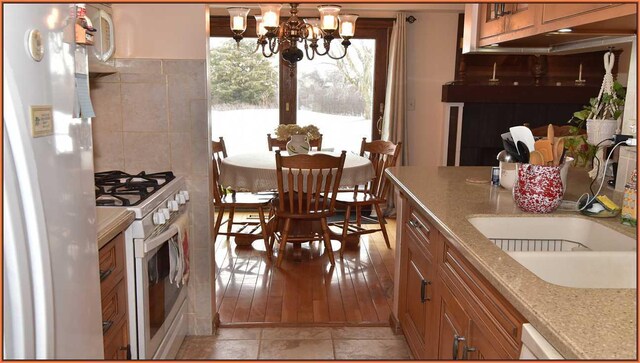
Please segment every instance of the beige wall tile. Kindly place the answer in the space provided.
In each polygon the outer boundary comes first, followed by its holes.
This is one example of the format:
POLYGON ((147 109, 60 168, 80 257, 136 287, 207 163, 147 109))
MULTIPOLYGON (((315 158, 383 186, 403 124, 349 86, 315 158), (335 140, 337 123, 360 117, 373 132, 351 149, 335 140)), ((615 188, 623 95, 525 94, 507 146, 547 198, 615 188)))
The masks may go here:
POLYGON ((159 83, 166 84, 167 80, 166 76, 153 73, 121 73, 121 83, 159 83))
POLYGON ((124 146, 125 172, 137 173, 143 170, 147 172, 157 172, 170 170, 170 163, 169 159, 170 151, 168 136, 166 133, 140 132, 124 132, 124 146))
POLYGON ((91 82, 100 83, 116 83, 120 82, 120 73, 115 72, 117 73, 107 74, 103 74, 98 77, 94 78, 92 78, 91 82))
POLYGON ((124 157, 123 136, 123 132, 97 132, 93 131, 93 138, 94 168, 96 172, 112 170, 124 170, 124 157))
POLYGON ((192 146, 191 133, 185 132, 180 133, 169 133, 170 146, 171 150, 171 169, 176 175, 187 176, 191 174, 192 164, 192 146))
POLYGON ((92 120, 93 131, 98 132, 122 131, 122 110, 121 91, 119 83, 98 83, 91 80, 91 99, 96 115, 92 120))
POLYGON ((168 75, 168 89, 170 129, 173 131, 191 131, 193 120, 191 113, 191 100, 196 99, 206 99, 206 77, 202 74, 188 73, 190 74, 172 74, 168 75))
POLYGON ((123 131, 140 131, 151 132, 168 131, 166 92, 166 85, 159 83, 121 83, 122 97, 122 103, 123 131))
POLYGON ((212 326, 212 321, 211 316, 204 316, 207 314, 198 313, 196 318, 195 321, 195 329, 196 335, 208 335, 212 334, 213 331, 212 326))
MULTIPOLYGON (((197 284, 206 284, 209 280, 211 276, 210 271, 210 256, 209 256, 211 249, 207 247, 203 248, 192 248, 192 251, 190 253, 191 265, 195 271, 191 276, 193 282, 197 284)), ((207 288, 207 291, 202 291, 198 290, 198 294, 206 294, 208 300, 206 301, 210 302, 210 292, 207 288)))
POLYGON ((116 67, 120 73, 151 73, 162 74, 162 61, 158 59, 116 59, 115 63, 116 67))
POLYGON ((163 74, 180 74, 195 73, 202 74, 206 73, 205 60, 168 60, 164 59, 163 62, 163 74))

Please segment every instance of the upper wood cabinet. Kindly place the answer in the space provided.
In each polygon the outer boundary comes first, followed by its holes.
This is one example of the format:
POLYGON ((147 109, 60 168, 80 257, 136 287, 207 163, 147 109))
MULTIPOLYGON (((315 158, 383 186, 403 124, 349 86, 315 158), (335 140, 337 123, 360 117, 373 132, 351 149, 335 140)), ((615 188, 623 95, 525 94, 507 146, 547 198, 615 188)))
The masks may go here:
POLYGON ((480 4, 479 18, 478 22, 479 26, 479 38, 483 39, 505 33, 523 29, 533 26, 535 21, 536 9, 539 5, 522 3, 490 3, 486 4, 480 4))
POLYGON ((497 43, 511 42, 515 40, 524 40, 517 43, 519 48, 528 39, 538 38, 531 42, 533 47, 539 48, 544 45, 544 40, 539 37, 562 28, 573 28, 574 32, 559 39, 549 37, 547 46, 569 42, 573 40, 583 40, 588 36, 617 35, 628 35, 635 34, 637 27, 634 16, 637 11, 637 4, 625 3, 482 3, 478 4, 466 4, 465 9, 465 30, 463 46, 463 52, 476 51, 482 47, 497 43))

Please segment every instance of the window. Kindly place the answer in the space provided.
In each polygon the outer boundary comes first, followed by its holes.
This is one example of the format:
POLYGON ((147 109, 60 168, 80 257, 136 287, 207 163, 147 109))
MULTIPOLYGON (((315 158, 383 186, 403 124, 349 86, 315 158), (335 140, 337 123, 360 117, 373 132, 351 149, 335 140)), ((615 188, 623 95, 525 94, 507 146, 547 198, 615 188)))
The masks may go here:
MULTIPOLYGON (((382 117, 386 79, 388 40, 393 22, 389 19, 358 19, 356 34, 345 58, 341 60, 333 60, 326 56, 317 56, 312 60, 304 59, 297 63, 296 71, 292 73, 277 54, 270 58, 263 57, 260 52, 252 53, 256 46, 254 18, 249 17, 247 31, 238 49, 231 37, 228 17, 211 17, 211 39, 212 125, 213 139, 224 135, 229 154, 266 150, 266 133, 273 133, 277 124, 297 123, 301 125, 313 124, 319 127, 323 137, 323 148, 358 152, 362 138, 380 139, 378 120, 382 117), (246 100, 250 95, 261 94, 256 90, 263 88, 265 83, 277 90, 276 95, 258 99, 246 100), (236 78, 216 73, 227 70, 221 65, 223 56, 228 56, 227 65, 242 73, 236 78), (260 71, 250 67, 237 67, 241 63, 261 63, 260 71), (276 72, 278 82, 273 83, 272 73, 266 71, 266 63, 270 63, 270 70, 276 72), (239 88, 235 94, 228 88, 239 88)), ((337 53, 342 50, 339 40, 331 43, 337 53)))

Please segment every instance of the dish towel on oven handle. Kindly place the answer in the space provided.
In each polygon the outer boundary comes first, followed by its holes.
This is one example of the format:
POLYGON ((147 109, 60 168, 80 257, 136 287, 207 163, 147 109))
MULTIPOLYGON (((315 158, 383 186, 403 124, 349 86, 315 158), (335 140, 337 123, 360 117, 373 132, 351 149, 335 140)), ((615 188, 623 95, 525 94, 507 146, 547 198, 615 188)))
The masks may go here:
POLYGON ((180 276, 183 269, 182 256, 180 255, 179 240, 179 234, 170 238, 168 242, 169 248, 169 260, 170 264, 169 275, 169 282, 179 287, 181 279, 177 278, 180 276))
POLYGON ((189 221, 187 215, 185 214, 176 220, 175 224, 178 228, 178 233, 177 246, 179 259, 178 268, 175 272, 173 279, 178 287, 181 284, 186 284, 188 281, 190 273, 189 244, 189 221))

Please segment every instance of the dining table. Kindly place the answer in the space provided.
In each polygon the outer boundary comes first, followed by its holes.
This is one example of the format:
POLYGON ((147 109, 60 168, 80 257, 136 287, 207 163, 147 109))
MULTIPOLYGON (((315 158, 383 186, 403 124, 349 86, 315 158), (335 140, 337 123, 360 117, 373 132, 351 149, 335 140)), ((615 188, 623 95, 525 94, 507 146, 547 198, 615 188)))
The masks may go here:
MULTIPOLYGON (((278 185, 276 169, 275 152, 270 151, 231 155, 223 159, 220 166, 220 184, 236 190, 241 190, 255 193, 276 190, 278 185)), ((372 164, 369 159, 354 153, 347 153, 340 182, 340 187, 346 187, 364 184, 371 180, 375 177, 375 172, 372 164)), ((340 156, 340 152, 331 152, 317 151, 308 153, 311 155, 320 153, 335 156, 340 156)), ((281 152, 281 155, 288 156, 288 152, 281 152)))
MULTIPOLYGON (((220 184, 238 191, 246 191, 254 193, 277 191, 278 184, 275 155, 275 151, 265 151, 230 155, 222 160, 220 166, 220 184)), ((351 187, 367 183, 375 177, 375 171, 373 165, 369 159, 349 151, 346 156, 339 187, 351 187)), ((260 237, 248 235, 235 237, 235 241, 238 246, 247 246, 260 237)), ((321 153, 340 157, 340 152, 312 151, 310 155, 321 153)), ((336 233, 332 233, 332 239, 341 240, 342 236, 336 233)), ((349 245, 358 244, 358 240, 348 240, 349 245)), ((288 156, 287 151, 281 151, 281 155, 288 156)))

